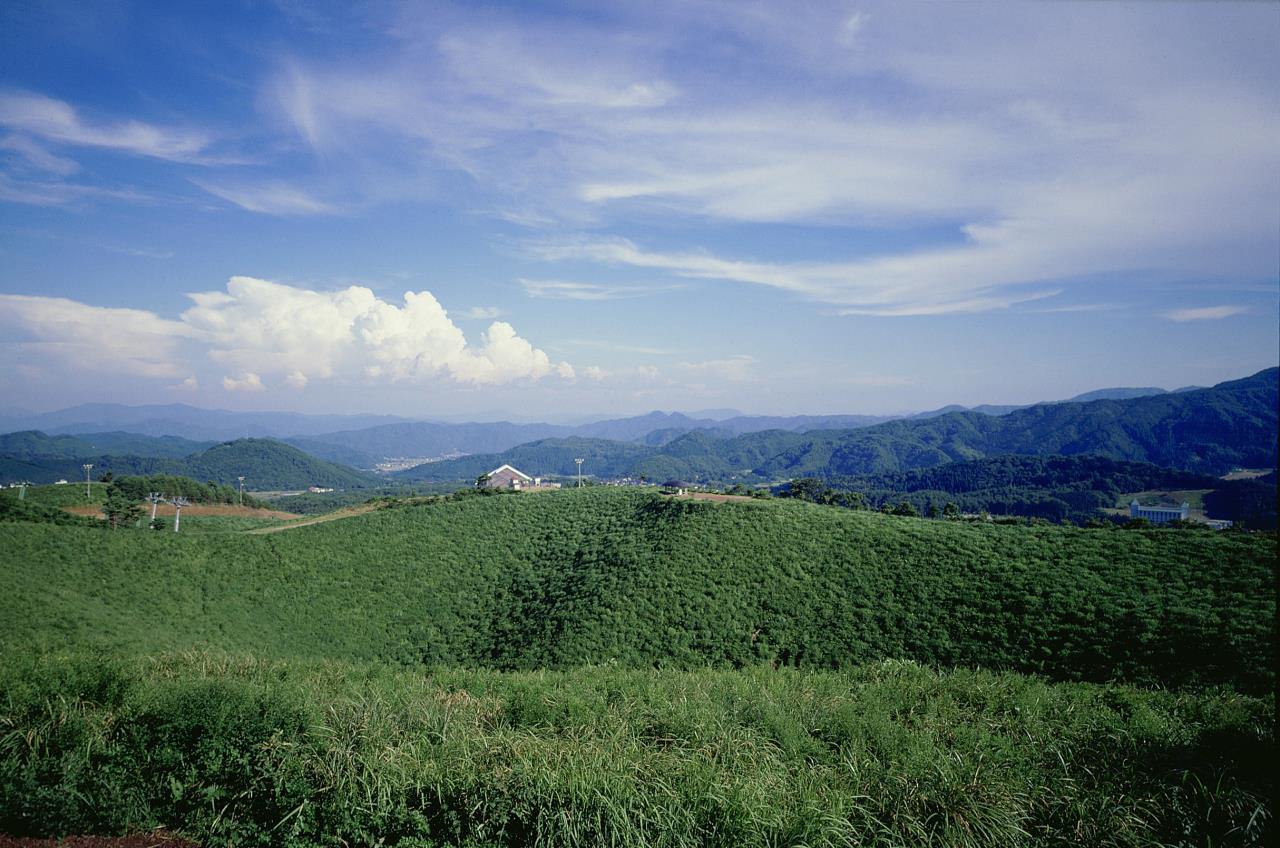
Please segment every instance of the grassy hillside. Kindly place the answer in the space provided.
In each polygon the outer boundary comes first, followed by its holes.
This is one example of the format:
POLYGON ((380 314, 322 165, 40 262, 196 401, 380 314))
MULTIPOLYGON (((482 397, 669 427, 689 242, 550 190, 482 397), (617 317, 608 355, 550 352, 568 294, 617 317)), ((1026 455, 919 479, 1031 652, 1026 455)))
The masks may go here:
POLYGON ((367 515, 265 536, 192 537, 14 524, 0 525, 5 591, 0 597, 0 647, 101 648, 140 653, 206 646, 270 657, 309 656, 524 669, 616 661, 631 666, 699 667, 768 664, 837 669, 884 658, 1037 672, 1057 679, 1120 680, 1167 685, 1226 683, 1246 691, 1267 691, 1274 683, 1275 539, 1192 532, 960 526, 789 502, 710 504, 617 489, 455 499, 378 510, 367 515))
POLYGON ((728 671, 660 672, 596 668, 560 673, 441 671, 428 675, 349 663, 266 663, 199 654, 140 662, 6 657, 0 669, 0 831, 14 833, 116 832, 174 826, 207 845, 592 846, 877 846, 1266 845, 1270 828, 1275 716, 1270 701, 1223 693, 1195 695, 1047 682, 985 671, 940 673, 903 663, 880 664, 849 672, 728 671))

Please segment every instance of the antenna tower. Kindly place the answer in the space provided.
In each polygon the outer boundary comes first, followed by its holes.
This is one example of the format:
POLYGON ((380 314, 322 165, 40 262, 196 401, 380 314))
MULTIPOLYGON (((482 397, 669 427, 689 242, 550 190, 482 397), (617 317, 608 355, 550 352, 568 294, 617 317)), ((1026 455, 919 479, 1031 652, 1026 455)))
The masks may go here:
POLYGON ((577 487, 581 488, 583 484, 582 479, 582 465, 584 461, 584 458, 575 458, 575 462, 577 465, 577 487))

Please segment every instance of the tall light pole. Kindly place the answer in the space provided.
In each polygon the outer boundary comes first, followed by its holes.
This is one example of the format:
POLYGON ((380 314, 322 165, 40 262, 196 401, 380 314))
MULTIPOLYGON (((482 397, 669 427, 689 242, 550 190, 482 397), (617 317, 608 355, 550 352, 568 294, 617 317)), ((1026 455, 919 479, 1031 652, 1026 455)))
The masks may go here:
POLYGON ((179 533, 181 509, 191 503, 186 497, 175 497, 171 502, 175 509, 175 517, 174 532, 179 533))
POLYGON ((25 496, 26 488, 30 485, 29 482, 21 482, 17 485, 20 487, 19 501, 24 500, 25 496))
POLYGON ((93 463, 87 463, 83 465, 86 476, 86 497, 87 501, 91 500, 90 481, 90 471, 93 466, 93 463))
POLYGON ((239 488, 238 505, 241 506, 243 505, 243 488, 245 477, 240 475, 238 478, 239 484, 239 488))
POLYGON ((582 465, 585 459, 581 458, 575 458, 575 462, 577 465, 577 487, 582 487, 582 465))

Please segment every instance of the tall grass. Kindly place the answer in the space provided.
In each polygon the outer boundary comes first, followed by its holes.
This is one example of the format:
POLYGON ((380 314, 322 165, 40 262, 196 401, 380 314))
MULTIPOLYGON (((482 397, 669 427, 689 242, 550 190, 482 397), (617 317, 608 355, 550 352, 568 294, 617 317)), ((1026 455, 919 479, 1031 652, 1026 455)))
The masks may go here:
POLYGON ((1270 702, 1229 693, 1175 694, 1087 684, 1051 684, 1016 675, 976 671, 938 672, 896 661, 837 673, 763 669, 673 672, 594 667, 565 672, 405 671, 379 665, 321 662, 280 664, 203 653, 145 660, 10 656, 0 669, 0 832, 48 834, 171 826, 212 845, 815 846, 1262 845, 1270 835, 1274 714, 1270 702))

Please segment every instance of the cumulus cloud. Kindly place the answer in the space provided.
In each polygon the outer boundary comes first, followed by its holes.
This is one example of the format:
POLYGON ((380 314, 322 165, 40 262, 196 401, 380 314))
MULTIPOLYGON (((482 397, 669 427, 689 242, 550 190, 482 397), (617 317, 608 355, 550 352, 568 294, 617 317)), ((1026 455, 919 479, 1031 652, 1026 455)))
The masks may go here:
POLYGON ((489 320, 497 318, 503 314, 501 310, 496 307, 488 306, 474 306, 469 309, 461 313, 460 317, 473 320, 489 320))
POLYGON ((264 392, 265 387, 259 375, 255 373, 245 371, 238 379, 227 376, 222 379, 223 388, 229 392, 239 391, 248 392, 264 392))
POLYGON ((439 379, 470 385, 492 385, 556 376, 572 380, 575 372, 568 362, 555 363, 505 322, 495 321, 482 333, 478 344, 470 344, 430 291, 405 293, 402 304, 385 301, 361 285, 323 293, 239 275, 230 279, 225 290, 190 294, 193 305, 174 322, 143 310, 103 308, 61 298, 0 294, 0 322, 30 336, 32 344, 69 362, 83 361, 85 367, 149 376, 176 376, 190 365, 179 356, 181 345, 199 350, 229 372, 222 382, 227 391, 259 391, 275 380, 298 389, 317 379, 408 381, 439 379))
POLYGON ((592 365, 585 368, 583 372, 586 378, 595 381, 601 381, 606 379, 610 376, 610 372, 596 365, 592 365))
POLYGON ((1163 317, 1176 322, 1183 322, 1205 320, 1214 320, 1226 318, 1246 312, 1246 308, 1242 306, 1226 305, 1219 306, 1178 309, 1162 313, 1163 317))

